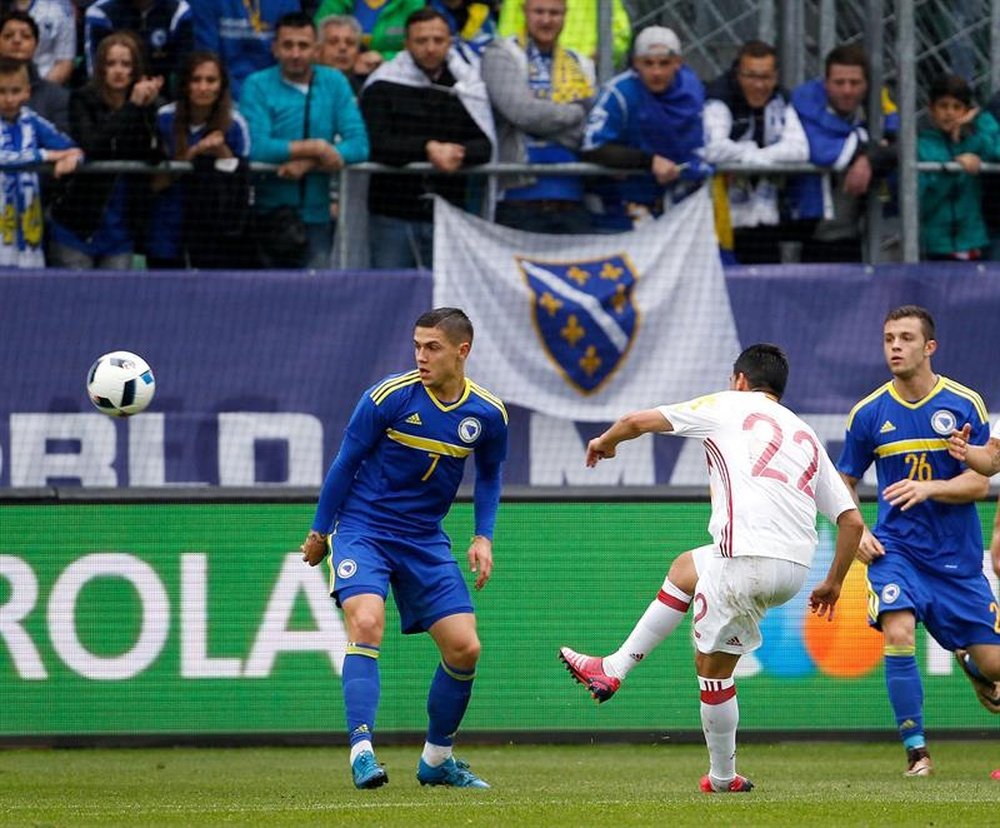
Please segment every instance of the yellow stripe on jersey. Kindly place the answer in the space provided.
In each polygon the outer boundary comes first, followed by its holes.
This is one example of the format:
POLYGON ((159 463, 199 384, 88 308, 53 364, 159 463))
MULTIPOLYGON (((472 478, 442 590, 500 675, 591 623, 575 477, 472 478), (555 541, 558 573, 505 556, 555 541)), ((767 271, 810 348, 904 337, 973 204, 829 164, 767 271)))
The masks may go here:
POLYGON ((464 458, 470 455, 474 449, 470 447, 460 446, 404 433, 391 428, 386 430, 386 436, 399 443, 416 449, 451 457, 464 458))
POLYGON ((867 566, 865 567, 865 576, 867 592, 867 610, 869 619, 873 622, 877 622, 879 614, 879 597, 877 593, 873 588, 867 573, 868 573, 867 566))
POLYGON ((469 383, 472 390, 474 392, 483 399, 496 407, 502 415, 505 424, 509 421, 506 409, 502 401, 496 396, 470 379, 469 383))
POLYGON ((948 451, 948 441, 943 438, 933 438, 931 439, 915 439, 892 442, 876 447, 874 451, 877 457, 882 458, 910 452, 927 451, 948 451))
POLYGON ((947 388, 956 394, 970 401, 973 405, 984 423, 988 423, 988 414, 984 403, 980 395, 975 391, 948 378, 944 378, 944 382, 947 388))
POLYGON ((859 401, 851 410, 847 420, 846 429, 850 430, 854 418, 857 412, 866 405, 889 390, 891 386, 891 380, 885 384, 881 386, 859 401))
POLYGON ((325 562, 329 570, 329 576, 328 580, 329 588, 329 593, 331 597, 334 595, 336 588, 336 572, 333 563, 334 556, 333 555, 332 538, 328 537, 327 542, 330 551, 325 560, 325 562))
POLYGON ((945 389, 945 382, 943 377, 939 375, 938 379, 933 387, 925 396, 918 400, 914 401, 909 401, 903 398, 891 382, 889 384, 889 393, 895 401, 906 408, 913 410, 919 409, 926 404, 938 394, 945 389))
POLYGON ((470 394, 470 381, 466 378, 464 382, 463 390, 460 396, 455 402, 447 404, 443 403, 425 386, 425 391, 436 407, 445 412, 451 411, 463 404, 470 394))
POLYGON ((416 369, 400 376, 387 380, 371 391, 370 396, 376 405, 380 405, 389 395, 395 391, 413 384, 420 381, 419 373, 416 369))

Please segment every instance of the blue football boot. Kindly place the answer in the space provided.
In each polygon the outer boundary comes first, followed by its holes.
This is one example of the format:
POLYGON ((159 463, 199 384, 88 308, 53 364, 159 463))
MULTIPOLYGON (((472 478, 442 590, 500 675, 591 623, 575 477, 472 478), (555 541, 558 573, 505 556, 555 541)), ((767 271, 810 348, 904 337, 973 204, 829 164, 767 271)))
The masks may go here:
POLYGON ((444 763, 436 767, 429 766, 423 759, 420 760, 417 773, 417 778, 421 785, 463 787, 483 789, 491 788, 489 784, 474 774, 465 762, 449 757, 444 763))
POLYGON ((357 755, 351 766, 353 779, 355 787, 359 789, 371 789, 379 787, 388 782, 388 775, 383 766, 377 763, 373 752, 366 750, 357 755))

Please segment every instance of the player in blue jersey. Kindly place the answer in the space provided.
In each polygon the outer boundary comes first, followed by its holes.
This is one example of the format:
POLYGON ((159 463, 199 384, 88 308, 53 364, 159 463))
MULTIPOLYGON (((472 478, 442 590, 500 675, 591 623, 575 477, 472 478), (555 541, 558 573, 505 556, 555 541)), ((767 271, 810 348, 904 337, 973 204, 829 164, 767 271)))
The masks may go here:
POLYGON ((416 370, 384 379, 363 393, 347 426, 343 441, 323 484, 311 531, 302 546, 303 559, 315 567, 331 551, 331 593, 343 610, 349 643, 341 672, 354 783, 359 788, 376 788, 389 781, 385 770, 375 759, 372 740, 380 691, 378 659, 385 623, 385 600, 391 583, 404 634, 429 632, 442 655, 427 696, 428 732, 416 775, 421 784, 484 788, 490 786, 452 756, 452 743, 470 699, 480 647, 471 596, 440 524, 454 500, 468 455, 475 455, 476 477, 474 497, 475 533, 467 554, 477 590, 485 586, 492 572, 492 535, 501 490, 501 466, 507 451, 507 414, 500 399, 465 377, 464 366, 473 342, 473 325, 460 309, 439 307, 416 320, 414 339, 416 370))
POLYGON ((873 531, 865 531, 857 555, 868 567, 870 624, 883 632, 886 687, 908 758, 907 776, 925 776, 933 772, 923 729, 923 690, 915 656, 915 627, 918 620, 945 649, 955 651, 961 666, 972 681, 980 702, 993 713, 1000 712, 1000 638, 997 605, 983 572, 983 541, 975 502, 988 494, 988 480, 949 455, 949 438, 958 425, 969 424, 969 440, 978 445, 987 441, 988 429, 986 409, 978 393, 932 371, 931 358, 937 347, 932 316, 924 308, 909 304, 890 311, 884 322, 883 346, 892 379, 860 401, 849 415, 844 448, 837 467, 854 494, 867 468, 875 461, 878 481, 878 515, 873 531))

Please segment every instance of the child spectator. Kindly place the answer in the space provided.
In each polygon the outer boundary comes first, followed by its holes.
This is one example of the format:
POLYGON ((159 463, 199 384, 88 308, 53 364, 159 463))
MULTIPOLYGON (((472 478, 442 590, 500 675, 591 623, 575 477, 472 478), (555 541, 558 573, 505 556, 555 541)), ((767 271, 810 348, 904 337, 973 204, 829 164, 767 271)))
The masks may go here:
MULTIPOLYGON (((122 160, 159 161, 155 123, 162 78, 145 77, 139 41, 128 32, 114 32, 103 39, 97 51, 94 76, 87 86, 73 92, 70 102, 71 133, 90 160, 122 160)), ((144 238, 141 227, 143 217, 148 213, 149 181, 146 175, 94 174, 75 178, 52 207, 50 264, 75 269, 98 267, 110 269, 128 269, 131 265, 136 238, 144 238)))
POLYGON ((69 129, 68 110, 69 92, 65 87, 42 78, 35 63, 40 34, 38 24, 29 14, 16 10, 5 12, 0 19, 0 57, 9 58, 23 62, 28 72, 31 94, 28 106, 44 118, 52 122, 58 130, 67 133, 69 129))
POLYGON ((44 224, 38 173, 28 167, 42 161, 54 162, 54 175, 60 177, 74 171, 82 158, 82 151, 75 147, 71 139, 26 106, 31 93, 27 69, 24 63, 8 58, 0 58, 0 157, 4 170, 0 175, 0 265, 7 267, 45 267, 42 241, 44 224))
MULTIPOLYGON (((228 77, 218 56, 211 52, 199 51, 191 55, 183 68, 178 87, 178 100, 159 109, 157 124, 160 142, 166 157, 181 161, 194 161, 199 158, 220 159, 248 158, 251 139, 246 122, 232 106, 228 77)), ((161 190, 153 205, 150 225, 152 230, 147 246, 147 265, 151 268, 205 266, 204 254, 216 252, 214 265, 234 266, 227 254, 227 223, 238 219, 236 214, 209 216, 192 203, 192 195, 202 189, 201 184, 223 189, 228 178, 237 189, 247 179, 245 166, 241 180, 239 171, 216 172, 214 164, 210 171, 196 171, 194 179, 166 177, 154 183, 154 189, 161 190), (190 220, 197 210, 200 217, 196 226, 190 220), (212 177, 211 183, 201 179, 212 177)), ((245 216, 250 206, 245 202, 233 207, 245 216)))
POLYGON ((38 30, 36 36, 37 46, 33 59, 41 78, 56 84, 66 84, 73 72, 77 48, 76 15, 74 8, 67 0, 13 0, 5 6, 4 12, 16 11, 29 14, 35 22, 38 30))
POLYGON ((993 116, 973 106, 971 91, 966 81, 957 75, 945 75, 936 79, 931 86, 928 112, 933 127, 920 133, 918 139, 918 161, 957 162, 965 172, 920 172, 919 189, 921 225, 921 244, 925 258, 933 260, 976 260, 982 258, 990 245, 981 205, 981 182, 978 175, 982 161, 1000 160, 1000 127, 993 116))

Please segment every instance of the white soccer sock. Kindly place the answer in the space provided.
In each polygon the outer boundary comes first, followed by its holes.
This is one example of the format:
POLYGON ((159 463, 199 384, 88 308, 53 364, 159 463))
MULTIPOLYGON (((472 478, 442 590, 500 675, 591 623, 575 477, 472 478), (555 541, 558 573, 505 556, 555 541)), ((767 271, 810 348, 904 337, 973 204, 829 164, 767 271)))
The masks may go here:
POLYGON ((352 745, 350 752, 349 762, 352 766, 354 761, 360 753, 367 751, 374 753, 372 742, 368 740, 362 740, 352 745))
POLYGON ((621 647, 614 653, 603 659, 603 669, 607 675, 621 679, 663 641, 678 625, 685 616, 692 597, 676 586, 667 577, 656 599, 649 606, 621 647))
POLYGON ((451 757, 453 752, 452 746, 447 746, 435 745, 425 741, 421 757, 426 764, 432 767, 436 767, 441 765, 451 757))
POLYGON ((735 762, 736 744, 736 734, 739 718, 739 711, 734 681, 732 677, 721 679, 706 678, 698 676, 701 693, 701 717, 705 739, 709 751, 710 763, 709 776, 714 786, 722 789, 736 776, 735 762))

